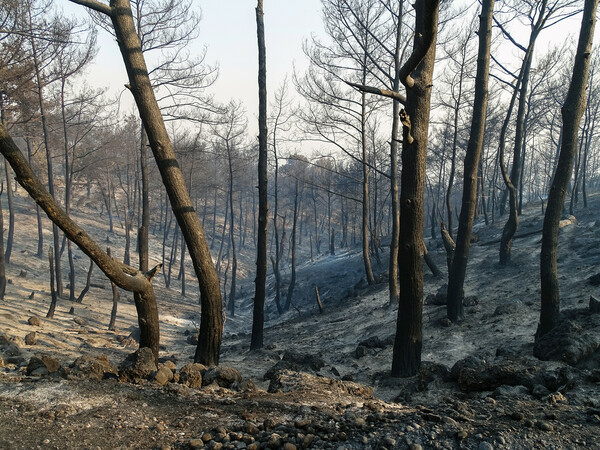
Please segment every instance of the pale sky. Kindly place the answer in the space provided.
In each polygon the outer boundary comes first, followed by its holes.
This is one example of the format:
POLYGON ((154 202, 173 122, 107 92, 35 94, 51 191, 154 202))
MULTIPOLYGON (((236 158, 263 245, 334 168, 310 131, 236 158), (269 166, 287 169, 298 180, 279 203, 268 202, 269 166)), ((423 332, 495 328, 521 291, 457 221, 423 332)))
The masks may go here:
MULTIPOLYGON (((247 109, 250 133, 256 133, 256 118, 258 114, 258 86, 257 82, 258 60, 255 11, 256 1, 250 0, 194 0, 194 5, 201 9, 200 35, 196 43, 197 55, 205 45, 207 49, 206 61, 211 64, 218 63, 220 68, 218 82, 210 89, 217 100, 224 103, 232 99, 241 100, 247 109)), ((287 74, 291 81, 294 64, 301 72, 307 65, 302 50, 302 41, 313 33, 321 34, 321 0, 264 0, 264 14, 267 56, 267 79, 269 100, 287 74)), ((118 93, 127 82, 126 72, 116 43, 113 38, 103 31, 99 30, 98 42, 99 50, 95 63, 86 76, 86 80, 94 86, 110 86, 110 93, 118 93)), ((85 8, 71 3, 67 0, 58 0, 57 5, 69 15, 75 14, 85 16, 85 8)), ((126 101, 130 93, 124 92, 122 98, 126 101)))
MULTIPOLYGON (((220 68, 219 79, 210 91, 218 101, 225 103, 232 99, 241 100, 246 109, 249 122, 249 136, 257 134, 258 95, 257 90, 257 45, 255 11, 256 0, 193 0, 195 6, 201 10, 200 34, 192 54, 201 52, 203 45, 207 47, 206 61, 211 64, 218 63, 220 68)), ((302 50, 302 42, 313 34, 322 35, 321 0, 264 0, 267 55, 267 78, 269 101, 287 74, 291 81, 294 64, 301 74, 308 65, 302 50)), ((114 94, 123 91, 123 85, 127 83, 127 78, 118 48, 112 37, 100 29, 99 34, 99 52, 95 62, 86 75, 86 81, 95 87, 110 86, 110 92, 114 94)), ((549 45, 566 39, 568 35, 578 35, 581 16, 577 17, 541 33, 536 52, 540 56, 549 45)), ((56 4, 68 15, 86 16, 85 8, 71 3, 67 0, 57 0, 56 4)), ((130 93, 125 91, 122 95, 125 110, 133 110, 133 104, 130 93)), ((600 32, 596 32, 595 42, 599 40, 600 32)), ((527 40, 527 34, 521 40, 524 45, 527 40)), ((508 51, 519 54, 509 47, 508 51)))

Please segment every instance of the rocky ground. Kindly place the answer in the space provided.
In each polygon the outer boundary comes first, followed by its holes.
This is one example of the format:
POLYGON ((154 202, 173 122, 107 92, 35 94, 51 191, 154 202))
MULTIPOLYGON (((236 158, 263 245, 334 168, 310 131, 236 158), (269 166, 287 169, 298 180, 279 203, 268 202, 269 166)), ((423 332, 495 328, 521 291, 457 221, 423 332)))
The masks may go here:
MULTIPOLYGON (((497 265, 497 240, 503 223, 477 227, 479 242, 473 246, 466 289, 466 320, 454 326, 445 321, 444 280, 427 273, 422 371, 416 377, 400 380, 389 377, 396 311, 388 307, 386 282, 370 288, 361 283, 360 254, 349 250, 300 264, 298 294, 290 311, 279 318, 270 302, 264 351, 248 352, 251 311, 251 275, 244 284, 236 315, 226 320, 221 366, 215 369, 192 364, 198 307, 193 293, 181 298, 176 284, 167 290, 160 276, 155 281, 161 315, 162 340, 160 366, 154 367, 146 352, 136 352, 135 309, 127 295, 122 294, 116 331, 106 330, 112 300, 109 288, 98 272, 94 274, 94 285, 82 305, 60 300, 54 319, 45 319, 49 300, 46 261, 34 258, 35 243, 15 237, 19 244, 8 269, 10 281, 5 301, 0 306, 0 448, 286 448, 380 449, 459 448, 471 449, 600 448, 600 307, 589 298, 600 298, 600 220, 597 197, 589 209, 577 212, 577 223, 566 224, 561 233, 560 276, 564 322, 534 350, 533 339, 539 314, 539 246, 542 217, 535 207, 525 210, 509 267, 497 265), (324 312, 319 314, 314 297, 314 286, 321 290, 324 312)), ((442 269, 445 259, 439 241, 430 239, 430 251, 442 269)), ((89 214, 81 218, 102 240, 108 236, 89 214)), ((77 256, 83 281, 88 259, 77 256)), ((116 249, 122 236, 109 236, 116 249)), ((22 214, 26 214, 26 199, 20 198, 22 214)), ((377 270, 384 273, 385 261, 377 270)))

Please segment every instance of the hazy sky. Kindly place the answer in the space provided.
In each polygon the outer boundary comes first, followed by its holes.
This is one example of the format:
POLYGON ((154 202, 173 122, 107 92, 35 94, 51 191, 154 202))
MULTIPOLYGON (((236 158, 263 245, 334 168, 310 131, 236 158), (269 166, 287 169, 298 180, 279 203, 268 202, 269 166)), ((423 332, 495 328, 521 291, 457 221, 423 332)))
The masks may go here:
MULTIPOLYGON (((255 11, 256 1, 250 0, 194 0, 194 6, 201 10, 200 35, 192 54, 201 52, 203 45, 207 47, 206 61, 211 64, 218 63, 220 69, 218 82, 210 89, 217 100, 224 103, 232 99, 242 100, 248 112, 250 132, 254 133, 257 128, 254 123, 258 113, 257 62, 257 44, 255 11)), ((307 65, 301 50, 303 40, 313 33, 321 33, 321 0, 265 0, 264 5, 264 14, 267 55, 267 77, 269 99, 287 74, 291 77, 294 64, 302 71, 307 65)), ((112 93, 120 92, 127 79, 116 41, 101 29, 98 38, 99 50, 96 62, 86 76, 89 83, 96 86, 109 86, 112 93)), ((85 8, 71 3, 67 0, 58 0, 57 5, 64 9, 65 13, 86 16, 85 8)), ((127 104, 128 92, 123 92, 123 98, 127 104)))
MULTIPOLYGON (((256 120, 258 108, 257 79, 257 45, 255 12, 256 0, 193 0, 193 5, 202 11, 202 20, 200 24, 200 35, 192 54, 201 52, 204 45, 207 49, 206 61, 211 64, 218 63, 220 67, 219 79, 211 90, 217 100, 224 103, 232 99, 241 99, 248 112, 250 136, 257 132, 256 120)), ((302 51, 302 42, 313 34, 322 34, 321 11, 321 0, 264 0, 267 55, 267 77, 269 100, 287 74, 291 79, 294 65, 301 73, 308 65, 302 51)), ((126 110, 133 109, 131 95, 122 88, 127 79, 120 53, 114 39, 105 32, 99 31, 99 53, 93 66, 86 75, 87 81, 94 86, 110 86, 110 93, 123 92, 122 97, 126 110)), ((542 54, 547 46, 565 39, 569 34, 574 35, 578 33, 581 17, 577 17, 541 34, 536 53, 542 54)), ((57 5, 65 10, 68 15, 75 14, 86 17, 85 7, 72 4, 67 0, 57 0, 57 5)), ((527 34, 521 41, 526 42, 527 34)), ((509 47, 509 52, 517 52, 509 47)))

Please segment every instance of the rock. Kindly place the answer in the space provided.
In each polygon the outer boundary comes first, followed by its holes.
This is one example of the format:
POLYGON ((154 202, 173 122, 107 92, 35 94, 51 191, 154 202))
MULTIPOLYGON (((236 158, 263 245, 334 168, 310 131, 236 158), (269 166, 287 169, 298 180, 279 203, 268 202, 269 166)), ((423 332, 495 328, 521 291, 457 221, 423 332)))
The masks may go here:
POLYGON ((114 377, 118 376, 118 370, 116 366, 112 364, 106 355, 101 355, 95 358, 88 356, 82 356, 76 359, 70 366, 71 369, 70 376, 76 379, 85 379, 100 380, 114 376, 114 377))
POLYGON ((302 441, 302 448, 308 448, 312 445, 315 440, 315 435, 311 434, 306 434, 302 441))
POLYGON ((512 386, 502 385, 495 389, 491 396, 494 398, 502 398, 500 397, 509 398, 525 398, 529 396, 530 390, 525 386, 520 385, 512 386))
POLYGON ((494 364, 486 364, 475 367, 464 367, 458 371, 458 384, 460 389, 466 392, 489 391, 493 391, 502 385, 513 386, 523 385, 530 389, 537 383, 541 381, 542 377, 541 371, 539 367, 527 365, 519 360, 505 360, 494 364))
POLYGON ((84 326, 88 326, 89 324, 87 320, 83 318, 79 317, 75 317, 73 320, 77 325, 84 326))
POLYGON ((600 286, 600 273, 593 275, 588 278, 588 283, 594 286, 600 286))
POLYGON ((58 372, 61 367, 60 362, 56 359, 52 357, 45 355, 34 355, 30 360, 27 366, 26 373, 29 375, 34 375, 45 374, 43 371, 46 371, 46 374, 52 374, 53 373, 58 372))
POLYGON ((196 346, 198 343, 198 334, 191 334, 193 335, 188 335, 186 340, 189 345, 191 345, 196 346))
POLYGON ((600 300, 598 300, 592 296, 590 296, 589 307, 589 311, 592 313, 600 313, 600 300))
MULTIPOLYGON (((574 366, 584 359, 592 355, 600 347, 600 336, 598 336, 596 330, 592 330, 579 324, 575 320, 563 319, 559 323, 555 328, 537 339, 534 345, 534 356, 542 360, 556 360, 563 361, 574 366)), ((594 318, 598 316, 593 315, 594 318)))
POLYGON ((24 347, 26 344, 24 340, 18 336, 14 336, 10 338, 11 343, 15 344, 16 345, 20 348, 24 347))
POLYGON ((19 274, 18 277, 25 278, 26 278, 27 274, 27 271, 22 269, 19 274))
POLYGON ((366 346, 358 345, 354 353, 354 357, 357 359, 359 359, 367 355, 368 353, 366 346))
POLYGON ((11 342, 4 350, 4 355, 10 357, 17 357, 21 356, 21 350, 19 346, 15 343, 11 342))
POLYGON ((231 367, 223 366, 209 368, 203 375, 202 384, 205 386, 215 383, 220 387, 231 388, 235 385, 239 385, 242 380, 242 375, 238 370, 231 367))
POLYGON ((447 284, 443 284, 437 291, 435 294, 429 294, 425 300, 425 304, 436 305, 446 305, 447 301, 447 288, 448 288, 447 284))
POLYGON ((286 442, 283 446, 283 450, 295 450, 297 449, 296 445, 293 444, 289 442, 286 442))
POLYGON ((6 335, 4 333, 0 333, 0 348, 3 348, 9 346, 11 343, 10 338, 6 335))
POLYGON ((143 347, 128 356, 119 367, 119 381, 132 382, 141 379, 151 379, 157 370, 157 366, 154 359, 154 355, 151 349, 147 347, 143 347))
POLYGON ((173 373, 171 369, 163 365, 161 365, 161 366, 155 375, 154 380, 159 386, 163 386, 173 380, 173 373))
POLYGON ((550 394, 550 391, 544 385, 538 384, 533 387, 531 393, 535 398, 540 399, 541 399, 545 397, 550 394))
POLYGON ((32 346, 37 344, 37 336, 36 332, 29 332, 25 337, 24 341, 26 345, 32 346))
POLYGON ((478 305, 478 299, 476 295, 471 295, 463 298, 463 305, 467 307, 470 307, 478 305))
POLYGON ((277 374, 271 381, 268 388, 268 392, 273 393, 281 390, 282 392, 299 391, 306 391, 321 392, 330 397, 333 395, 345 395, 356 396, 365 399, 372 399, 373 389, 374 388, 347 381, 343 381, 320 376, 316 376, 303 372, 297 372, 286 370, 281 370, 277 374))
POLYGON ((202 387, 203 379, 203 374, 207 369, 204 365, 196 363, 191 363, 182 367, 179 372, 180 378, 178 382, 188 387, 200 389, 202 387))
POLYGON ((482 369, 485 365, 484 361, 481 359, 472 355, 470 355, 458 361, 457 361, 451 369, 450 374, 452 380, 458 380, 460 372, 464 369, 470 368, 475 369, 482 369))
POLYGON ((543 431, 545 431, 549 432, 554 430, 554 426, 550 423, 546 421, 537 421, 536 424, 537 428, 543 431))
POLYGON ((363 346, 367 348, 373 349, 378 348, 380 349, 385 348, 386 344, 377 336, 373 336, 369 338, 358 343, 359 346, 363 346))
POLYGON ((574 216, 570 215, 568 215, 564 217, 559 221, 559 230, 571 225, 577 224, 577 220, 574 216))
POLYGON ((194 449, 203 448, 205 443, 204 442, 202 439, 192 439, 188 442, 188 446, 190 449, 194 449))
POLYGON ((477 450, 494 450, 494 449, 493 445, 488 442, 484 441, 483 441, 481 442, 480 442, 477 448, 477 450))
POLYGON ((42 322, 40 318, 36 316, 31 316, 28 320, 28 324, 32 326, 42 327, 42 322))
POLYGON ((498 316, 503 315, 514 314, 518 312, 519 308, 517 304, 515 303, 510 303, 512 304, 501 305, 497 306, 493 314, 493 316, 498 316))
POLYGON ((316 374, 324 367, 326 363, 320 356, 310 353, 303 353, 292 350, 288 350, 284 354, 281 360, 279 361, 265 373, 264 378, 266 380, 273 379, 276 373, 282 370, 301 371, 316 374))

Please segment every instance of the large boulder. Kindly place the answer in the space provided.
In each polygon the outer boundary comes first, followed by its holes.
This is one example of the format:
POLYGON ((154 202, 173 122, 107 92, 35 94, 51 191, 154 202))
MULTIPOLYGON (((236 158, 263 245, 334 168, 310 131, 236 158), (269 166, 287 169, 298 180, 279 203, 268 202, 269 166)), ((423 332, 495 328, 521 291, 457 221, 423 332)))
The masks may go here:
POLYGON ((105 354, 97 357, 86 356, 82 356, 78 358, 70 365, 69 378, 80 379, 87 379, 100 380, 112 377, 117 377, 119 373, 117 368, 114 364, 113 365, 105 354))
POLYGON ((34 355, 30 360, 27 366, 26 371, 27 375, 39 376, 46 375, 58 372, 60 370, 61 366, 60 362, 57 359, 47 355, 34 355))
POLYGON ((242 375, 238 370, 231 367, 223 366, 209 368, 204 374, 202 384, 205 386, 215 383, 220 387, 229 388, 235 387, 235 386, 242 382, 242 375))
POLYGON ((593 355, 600 347, 600 315, 596 314, 590 314, 588 310, 569 310, 564 312, 562 318, 556 327, 549 332, 537 339, 534 346, 534 356, 542 360, 554 360, 563 361, 573 366, 578 365, 582 363, 593 355))
POLYGON ((348 381, 343 381, 320 376, 316 376, 303 372, 297 372, 286 370, 282 370, 277 373, 271 381, 268 388, 268 392, 272 393, 280 391, 285 392, 295 391, 302 392, 302 391, 311 392, 311 395, 322 395, 324 399, 338 398, 341 396, 360 397, 364 399, 368 399, 372 398, 373 388, 348 381))
POLYGON ((173 371, 167 365, 161 364, 159 368, 154 377, 154 382, 160 386, 163 386, 172 381, 173 381, 174 377, 173 371))
POLYGON ((491 362, 476 356, 471 355, 459 361, 452 367, 450 374, 450 378, 456 380, 460 389, 467 392, 492 391, 502 386, 518 386, 522 385, 530 389, 537 384, 543 383, 543 375, 540 368, 516 357, 509 357, 491 362))
POLYGON ((157 365, 154 358, 154 355, 151 349, 147 347, 143 347, 128 356, 119 367, 119 380, 129 382, 138 382, 142 380, 147 380, 152 378, 157 370, 157 365))
POLYGON ((287 350, 284 354, 281 360, 279 361, 265 373, 264 378, 266 380, 272 379, 280 370, 287 370, 299 372, 301 371, 316 374, 326 365, 325 361, 317 354, 299 352, 292 350, 287 350))
POLYGON ((179 376, 179 383, 191 388, 201 388, 203 383, 203 374, 208 369, 204 365, 196 363, 191 363, 184 366, 180 369, 179 376))

